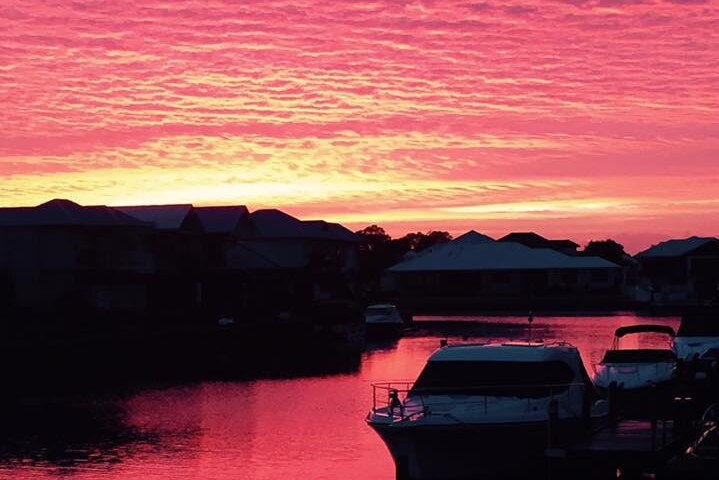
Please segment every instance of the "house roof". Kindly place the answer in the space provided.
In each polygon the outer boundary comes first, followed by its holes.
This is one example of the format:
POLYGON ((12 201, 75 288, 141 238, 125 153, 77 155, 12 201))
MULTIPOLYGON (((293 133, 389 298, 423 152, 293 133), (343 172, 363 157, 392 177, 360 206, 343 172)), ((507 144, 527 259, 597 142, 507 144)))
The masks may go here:
POLYGON ((305 234, 309 237, 314 238, 326 238, 336 240, 341 240, 351 242, 361 242, 362 240, 360 236, 354 233, 345 227, 337 223, 332 223, 321 220, 312 220, 310 221, 303 221, 305 234))
POLYGON ((236 206, 195 207, 195 210, 202 224, 205 231, 209 233, 227 233, 225 234, 235 233, 242 221, 248 218, 249 212, 246 206, 239 205, 236 206))
POLYGON ((511 270, 568 269, 601 269, 620 268, 618 265, 598 257, 580 257, 567 255, 551 249, 531 248, 518 243, 508 242, 497 242, 473 244, 457 244, 450 242, 443 247, 425 255, 421 255, 393 266, 388 271, 393 272, 432 271, 482 271, 511 270))
POLYGON ((337 240, 351 242, 360 242, 361 238, 340 224, 332 223, 321 220, 302 221, 286 213, 276 209, 265 209, 252 212, 251 217, 255 230, 253 238, 303 238, 337 240))
POLYGON ((637 254, 636 258, 674 257, 680 257, 687 254, 700 247, 713 242, 719 242, 719 239, 712 237, 698 237, 694 236, 686 239, 675 239, 662 242, 648 249, 637 254))
POLYGON ((189 215, 193 212, 193 206, 190 204, 178 204, 174 205, 127 206, 115 207, 116 209, 141 221, 151 223, 156 229, 163 230, 177 230, 181 228, 189 215))
POLYGON ((471 230, 467 232, 452 240, 453 243, 480 243, 495 242, 496 240, 486 235, 479 233, 474 230, 471 230))
POLYGON ((302 221, 286 213, 276 209, 264 209, 255 211, 251 214, 251 218, 256 229, 258 237, 267 238, 297 238, 303 236, 303 226, 302 221))
POLYGON ((534 248, 555 248, 562 249, 579 247, 579 244, 567 239, 553 240, 548 239, 534 232, 512 232, 499 239, 500 242, 512 242, 519 243, 534 248))
POLYGON ((130 216, 115 208, 104 206, 82 206, 69 200, 55 199, 34 207, 0 208, 0 226, 99 226, 148 227, 147 223, 130 216))

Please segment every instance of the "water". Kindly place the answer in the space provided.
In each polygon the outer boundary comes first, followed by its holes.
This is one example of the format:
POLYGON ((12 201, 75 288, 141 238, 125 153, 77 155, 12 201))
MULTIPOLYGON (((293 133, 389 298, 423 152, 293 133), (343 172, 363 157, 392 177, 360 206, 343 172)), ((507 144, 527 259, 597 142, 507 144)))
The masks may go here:
MULTIPOLYGON (((363 423, 372 401, 371 383, 375 381, 415 379, 428 355, 437 348, 440 338, 448 338, 451 343, 527 339, 526 317, 464 317, 442 324, 424 317, 412 335, 390 343, 369 345, 355 372, 286 379, 268 379, 244 382, 214 382, 143 389, 131 394, 78 397, 55 402, 33 401, 19 412, 6 412, 0 443, 0 479, 111 479, 233 479, 390 480, 394 478, 393 461, 380 439, 363 423)), ((604 317, 535 317, 531 336, 549 341, 565 341, 578 346, 589 372, 599 362, 617 327, 640 323, 655 323, 678 327, 678 318, 642 318, 630 314, 604 317)), ((658 337, 649 337, 642 346, 667 345, 658 337)))

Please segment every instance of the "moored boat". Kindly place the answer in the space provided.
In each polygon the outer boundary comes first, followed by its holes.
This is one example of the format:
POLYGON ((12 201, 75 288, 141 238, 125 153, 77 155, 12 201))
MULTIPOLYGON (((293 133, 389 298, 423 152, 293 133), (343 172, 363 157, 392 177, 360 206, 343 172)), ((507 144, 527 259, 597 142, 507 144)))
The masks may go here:
POLYGON ((365 314, 365 325, 368 337, 379 337, 398 336, 401 332, 405 325, 401 315, 397 307, 391 304, 378 304, 367 307, 365 314))
POLYGON ((616 330, 612 348, 606 352, 602 360, 597 366, 594 380, 599 390, 607 390, 612 383, 626 391, 637 391, 649 388, 653 389, 667 387, 676 380, 677 372, 677 357, 672 348, 672 344, 675 334, 673 328, 663 325, 641 324, 621 327, 616 330), (667 337, 668 341, 667 348, 621 348, 621 341, 628 335, 640 335, 643 334, 657 334, 667 337))
POLYGON ((414 384, 374 384, 375 403, 366 420, 385 442, 395 461, 398 477, 417 479, 449 479, 470 478, 531 469, 543 464, 542 455, 553 433, 548 430, 552 417, 553 432, 566 440, 583 434, 606 415, 606 405, 599 397, 587 374, 576 347, 564 344, 549 345, 539 342, 533 343, 478 344, 446 346, 433 353, 414 384))
POLYGON ((689 360, 700 359, 708 350, 719 348, 719 310, 705 313, 698 313, 684 316, 681 321, 674 343, 674 347, 678 358, 685 360, 689 360))

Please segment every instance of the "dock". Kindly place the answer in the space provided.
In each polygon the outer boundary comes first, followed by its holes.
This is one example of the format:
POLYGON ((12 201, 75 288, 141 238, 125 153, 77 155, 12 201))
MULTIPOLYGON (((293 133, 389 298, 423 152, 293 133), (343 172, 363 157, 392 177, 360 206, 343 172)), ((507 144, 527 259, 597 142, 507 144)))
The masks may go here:
POLYGON ((637 478, 644 474, 657 474, 662 472, 670 459, 685 450, 696 437, 697 431, 692 422, 679 418, 673 419, 616 419, 593 431, 581 439, 558 444, 545 450, 545 457, 548 463, 548 479, 571 478, 579 472, 585 475, 591 473, 590 478, 616 478, 619 472, 622 478, 637 478))

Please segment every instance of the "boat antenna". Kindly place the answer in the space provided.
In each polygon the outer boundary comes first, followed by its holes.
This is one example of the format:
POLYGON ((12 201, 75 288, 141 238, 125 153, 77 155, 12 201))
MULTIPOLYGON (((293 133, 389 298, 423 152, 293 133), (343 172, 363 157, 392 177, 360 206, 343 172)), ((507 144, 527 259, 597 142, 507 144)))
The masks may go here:
POLYGON ((533 313, 530 309, 528 317, 528 343, 531 344, 532 340, 532 329, 533 317, 533 313))

